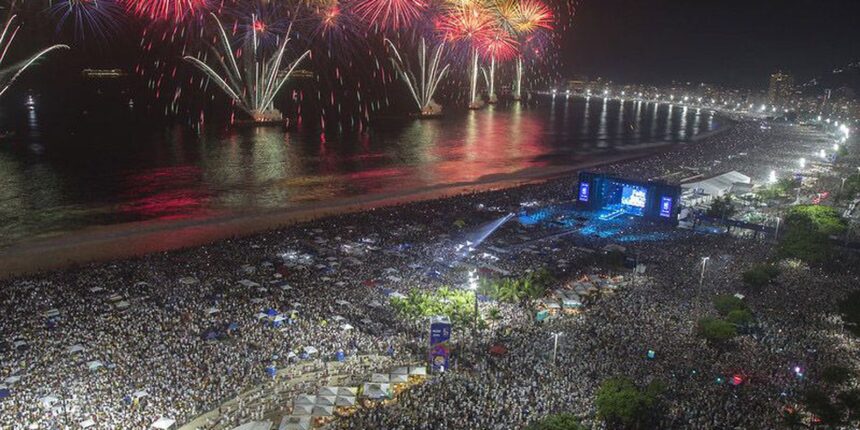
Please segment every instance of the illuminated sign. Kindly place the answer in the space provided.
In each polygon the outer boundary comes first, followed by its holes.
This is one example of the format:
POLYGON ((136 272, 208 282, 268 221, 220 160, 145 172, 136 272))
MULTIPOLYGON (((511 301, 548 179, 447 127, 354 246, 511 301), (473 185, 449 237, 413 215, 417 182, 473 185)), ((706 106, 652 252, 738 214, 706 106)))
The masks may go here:
POLYGON ((578 199, 583 202, 587 202, 589 201, 589 197, 590 183, 588 182, 581 182, 579 186, 579 195, 578 199))
POLYGON ((645 189, 640 187, 628 185, 623 186, 621 203, 624 205, 642 208, 646 207, 647 193, 645 189))
POLYGON ((660 216, 663 217, 670 217, 672 212, 673 200, 671 197, 661 197, 660 216))

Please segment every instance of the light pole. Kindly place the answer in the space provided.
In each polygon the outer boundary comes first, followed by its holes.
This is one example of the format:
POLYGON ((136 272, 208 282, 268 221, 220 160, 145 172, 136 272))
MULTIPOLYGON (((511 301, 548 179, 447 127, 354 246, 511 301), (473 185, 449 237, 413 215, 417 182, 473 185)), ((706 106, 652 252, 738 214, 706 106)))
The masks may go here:
POLYGON ((702 266, 700 278, 699 293, 699 295, 701 295, 701 291, 703 284, 704 276, 707 262, 711 258, 708 256, 702 258, 702 266))
POLYGON ((478 295, 477 291, 478 289, 478 278, 474 269, 469 272, 469 287, 474 293, 474 299, 475 323, 477 327, 479 318, 478 295))
POLYGON ((558 342, 559 336, 563 333, 561 332, 552 332, 551 334, 553 335, 554 339, 553 353, 552 360, 553 365, 555 365, 557 353, 558 346, 558 342))
POLYGON ((847 178, 842 178, 839 192, 840 196, 842 195, 844 186, 845 183, 847 178))
POLYGON ((778 236, 781 219, 781 218, 777 216, 776 218, 777 224, 776 222, 775 236, 775 240, 778 240, 778 236))

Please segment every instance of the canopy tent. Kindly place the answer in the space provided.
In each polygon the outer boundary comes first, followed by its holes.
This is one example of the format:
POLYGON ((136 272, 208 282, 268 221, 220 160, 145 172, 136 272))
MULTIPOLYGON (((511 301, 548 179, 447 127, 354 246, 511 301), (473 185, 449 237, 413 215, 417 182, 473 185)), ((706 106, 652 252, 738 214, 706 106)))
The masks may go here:
POLYGON ((391 389, 389 384, 371 383, 364 383, 362 391, 362 397, 373 399, 391 398, 391 389))
POLYGON ((389 373, 392 375, 408 375, 409 373, 409 368, 406 366, 399 366, 394 369, 389 373))
POLYGON ((293 409, 292 414, 298 416, 308 416, 312 415, 313 405, 295 405, 293 409))
POLYGON ((316 396, 314 395, 310 395, 302 394, 304 395, 299 395, 294 402, 294 405, 312 405, 316 404, 316 396))
POLYGON ((174 419, 163 417, 159 417, 156 421, 152 423, 150 427, 161 430, 169 430, 173 428, 176 422, 174 419))
POLYGON ((317 406, 333 406, 335 403, 336 397, 334 396, 317 396, 316 403, 317 406))
POLYGON ((303 348, 303 350, 304 352, 309 355, 317 354, 318 352, 319 351, 315 348, 311 346, 307 346, 303 348))
POLYGON ((252 422, 245 423, 239 426, 234 428, 233 430, 270 430, 272 426, 272 421, 250 421, 252 422))
POLYGON ((338 387, 338 391, 337 396, 353 397, 357 396, 358 391, 358 387, 338 387))
POLYGON ((44 312, 43 315, 46 318, 54 318, 60 316, 60 312, 58 309, 54 308, 44 312))
POLYGON ((2 382, 7 385, 12 385, 20 381, 21 377, 17 375, 13 375, 8 377, 2 382))
POLYGON ((318 405, 313 407, 312 416, 317 417, 330 417, 334 415, 334 410, 333 406, 322 406, 318 405))
POLYGON ((149 395, 147 391, 145 390, 139 390, 133 393, 132 392, 132 397, 138 399, 145 397, 149 395))
POLYGON ((80 427, 84 429, 85 429, 96 425, 95 421, 91 419, 88 419, 79 423, 80 427))
POLYGON ((219 312, 221 311, 217 308, 215 307, 211 307, 206 310, 206 314, 209 315, 211 315, 219 312))
POLYGON ((390 376, 390 382, 394 384, 397 384, 404 383, 408 382, 408 375, 404 374, 393 374, 391 375, 390 376))
POLYGON ((427 370, 425 366, 412 366, 414 367, 410 367, 410 373, 408 373, 412 376, 426 376, 427 374, 427 370))
POLYGON ((46 396, 39 398, 39 402, 41 403, 42 407, 46 409, 50 409, 53 405, 59 401, 58 397, 54 395, 46 395, 46 396))
POLYGON ((95 371, 104 366, 104 365, 101 361, 95 360, 93 361, 89 361, 87 364, 87 368, 91 371, 95 371))
POLYGON ((394 299, 405 299, 408 297, 398 292, 393 292, 389 294, 389 298, 394 299))
POLYGON ((356 397, 354 396, 338 396, 335 402, 335 406, 340 407, 350 407, 355 405, 356 401, 356 397))
POLYGON ((388 374, 374 373, 371 377, 371 382, 376 383, 388 383, 390 379, 388 374))
POLYGON ((354 327, 351 325, 347 323, 348 324, 342 324, 339 328, 343 331, 348 331, 353 329, 354 327))
POLYGON ((350 305, 350 302, 343 300, 336 300, 335 303, 340 306, 346 306, 350 305))
POLYGON ((277 430, 310 430, 312 426, 311 425, 310 417, 302 416, 303 417, 295 416, 284 416, 277 430))
POLYGON ((321 396, 337 396, 339 391, 338 387, 327 386, 329 387, 324 387, 319 390, 318 395, 321 396))
POLYGON ((260 284, 256 282, 247 279, 243 279, 239 281, 238 280, 238 284, 248 288, 253 288, 260 287, 260 284))
POLYGON ((85 351, 85 347, 83 345, 77 344, 67 348, 67 351, 69 354, 73 354, 85 351))

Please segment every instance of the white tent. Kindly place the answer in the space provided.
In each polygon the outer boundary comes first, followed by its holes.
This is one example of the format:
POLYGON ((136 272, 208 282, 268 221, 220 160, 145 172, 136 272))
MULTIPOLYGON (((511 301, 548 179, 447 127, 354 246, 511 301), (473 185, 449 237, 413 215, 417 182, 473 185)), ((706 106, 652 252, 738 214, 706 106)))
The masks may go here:
POLYGON ((94 426, 96 424, 94 420, 90 419, 88 419, 79 423, 80 427, 84 429, 94 426))
POLYGON ((313 407, 312 416, 317 417, 328 417, 333 416, 334 411, 333 406, 322 406, 318 405, 313 407))
POLYGON ((60 315, 60 311, 58 309, 54 308, 43 313, 44 317, 49 318, 57 317, 60 315))
POLYGON ((19 381, 20 381, 21 377, 17 375, 13 375, 8 377, 3 381, 3 383, 8 385, 12 385, 19 381))
POLYGON ((39 401, 45 409, 50 409, 53 405, 59 401, 58 397, 54 395, 48 395, 39 399, 39 401))
POLYGON ((95 371, 104 366, 103 362, 96 360, 92 360, 94 361, 89 361, 87 364, 87 368, 91 371, 95 371))
POLYGON ((389 298, 394 299, 394 298, 398 299, 402 299, 401 300, 406 298, 406 296, 398 292, 394 292, 390 294, 389 293, 389 298))
POLYGON ((310 395, 302 394, 304 395, 299 395, 294 402, 294 405, 312 405, 316 404, 316 396, 314 395, 310 395))
POLYGON ((145 397, 149 395, 147 391, 145 390, 139 390, 133 393, 132 392, 132 397, 138 399, 145 397))
POLYGON ((311 346, 306 346, 303 351, 309 355, 313 355, 318 353, 318 350, 315 348, 311 346))
POLYGON ((404 374, 393 374, 391 375, 390 376, 390 382, 394 384, 397 384, 404 383, 408 382, 408 375, 404 374))
POLYGON ((389 384, 372 383, 364 383, 362 391, 362 396, 367 398, 374 399, 391 398, 391 390, 389 384))
POLYGON ((277 430, 310 430, 311 426, 310 417, 288 416, 284 416, 277 430))
POLYGON ((681 185, 682 189, 694 191, 708 196, 717 197, 721 197, 727 193, 731 192, 732 188, 735 183, 744 184, 750 184, 752 179, 748 176, 735 171, 731 171, 726 173, 699 181, 686 183, 681 185))
POLYGON ((295 405, 293 409, 292 414, 298 416, 308 416, 312 415, 313 405, 295 405))
POLYGON ((338 305, 342 306, 346 306, 350 305, 350 302, 343 300, 337 300, 334 302, 338 305))
POLYGON ((256 282, 247 279, 243 279, 239 281, 238 280, 238 284, 248 288, 253 288, 258 287, 261 285, 256 282))
POLYGON ((410 367, 410 375, 421 376, 425 376, 427 375, 427 371, 425 366, 412 366, 414 367, 410 367))
POLYGON ((356 404, 356 397, 352 396, 338 396, 335 402, 335 406, 340 407, 350 407, 356 404))
POLYGON ((345 318, 339 315, 335 315, 331 317, 332 320, 336 322, 344 321, 345 319, 345 318))
POLYGON ((164 417, 161 417, 151 424, 151 428, 162 430, 168 430, 174 427, 176 420, 164 417))
POLYGON ((333 406, 335 403, 336 397, 334 396, 317 396, 316 401, 316 405, 319 406, 333 406))
POLYGON ((209 315, 211 315, 219 312, 221 311, 217 308, 215 307, 211 307, 206 310, 206 314, 209 315))
POLYGON ((390 379, 388 374, 374 373, 371 377, 371 382, 376 383, 388 383, 390 379))
POLYGON ((234 428, 233 430, 270 430, 273 423, 270 421, 250 421, 252 422, 245 423, 239 426, 234 428))
POLYGON ((339 392, 338 387, 328 386, 320 389, 318 393, 319 396, 337 396, 338 390, 339 392))
POLYGON ((391 375, 408 375, 409 373, 409 368, 405 366, 399 366, 401 367, 397 367, 391 371, 391 375))
POLYGON ((83 345, 77 344, 67 348, 67 351, 69 354, 73 354, 85 351, 85 347, 83 345))
POLYGON ((357 396, 358 391, 358 387, 338 387, 338 390, 337 395, 340 396, 353 397, 357 396))
POLYGON ((352 330, 354 328, 352 325, 348 324, 343 324, 340 326, 341 330, 346 331, 352 330))

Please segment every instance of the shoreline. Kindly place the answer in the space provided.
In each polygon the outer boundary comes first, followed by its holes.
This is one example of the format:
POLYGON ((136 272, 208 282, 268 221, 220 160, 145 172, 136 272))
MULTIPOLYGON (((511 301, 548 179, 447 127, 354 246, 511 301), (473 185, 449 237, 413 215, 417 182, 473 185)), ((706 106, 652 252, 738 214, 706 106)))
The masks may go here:
MULTIPOLYGON (((442 184, 402 191, 348 197, 322 202, 312 202, 292 207, 268 211, 236 212, 209 217, 177 221, 146 221, 91 227, 25 243, 19 243, 0 249, 0 280, 35 274, 72 267, 139 257, 147 254, 185 249, 206 245, 230 238, 254 235, 329 216, 360 212, 410 203, 443 199, 470 193, 499 190, 540 183, 574 174, 580 171, 605 165, 650 157, 667 151, 683 143, 655 142, 638 148, 617 152, 608 157, 562 165, 552 165, 505 174, 490 175, 473 182, 442 184)), ((692 137, 687 143, 696 143, 732 129, 736 121, 728 121, 723 127, 692 137)))
POLYGON ((475 182, 438 185, 419 189, 343 198, 322 203, 316 202, 295 207, 263 212, 234 213, 207 218, 178 221, 149 221, 94 227, 53 237, 0 249, 0 279, 7 279, 76 266, 138 257, 146 254, 192 248, 239 236, 247 236, 274 230, 299 223, 334 215, 353 213, 416 202, 443 199, 469 193, 491 191, 538 183, 572 174, 584 169, 647 157, 672 148, 676 144, 666 144, 663 148, 649 150, 643 153, 623 154, 599 160, 562 166, 553 166, 522 172, 496 179, 492 177, 475 182))

